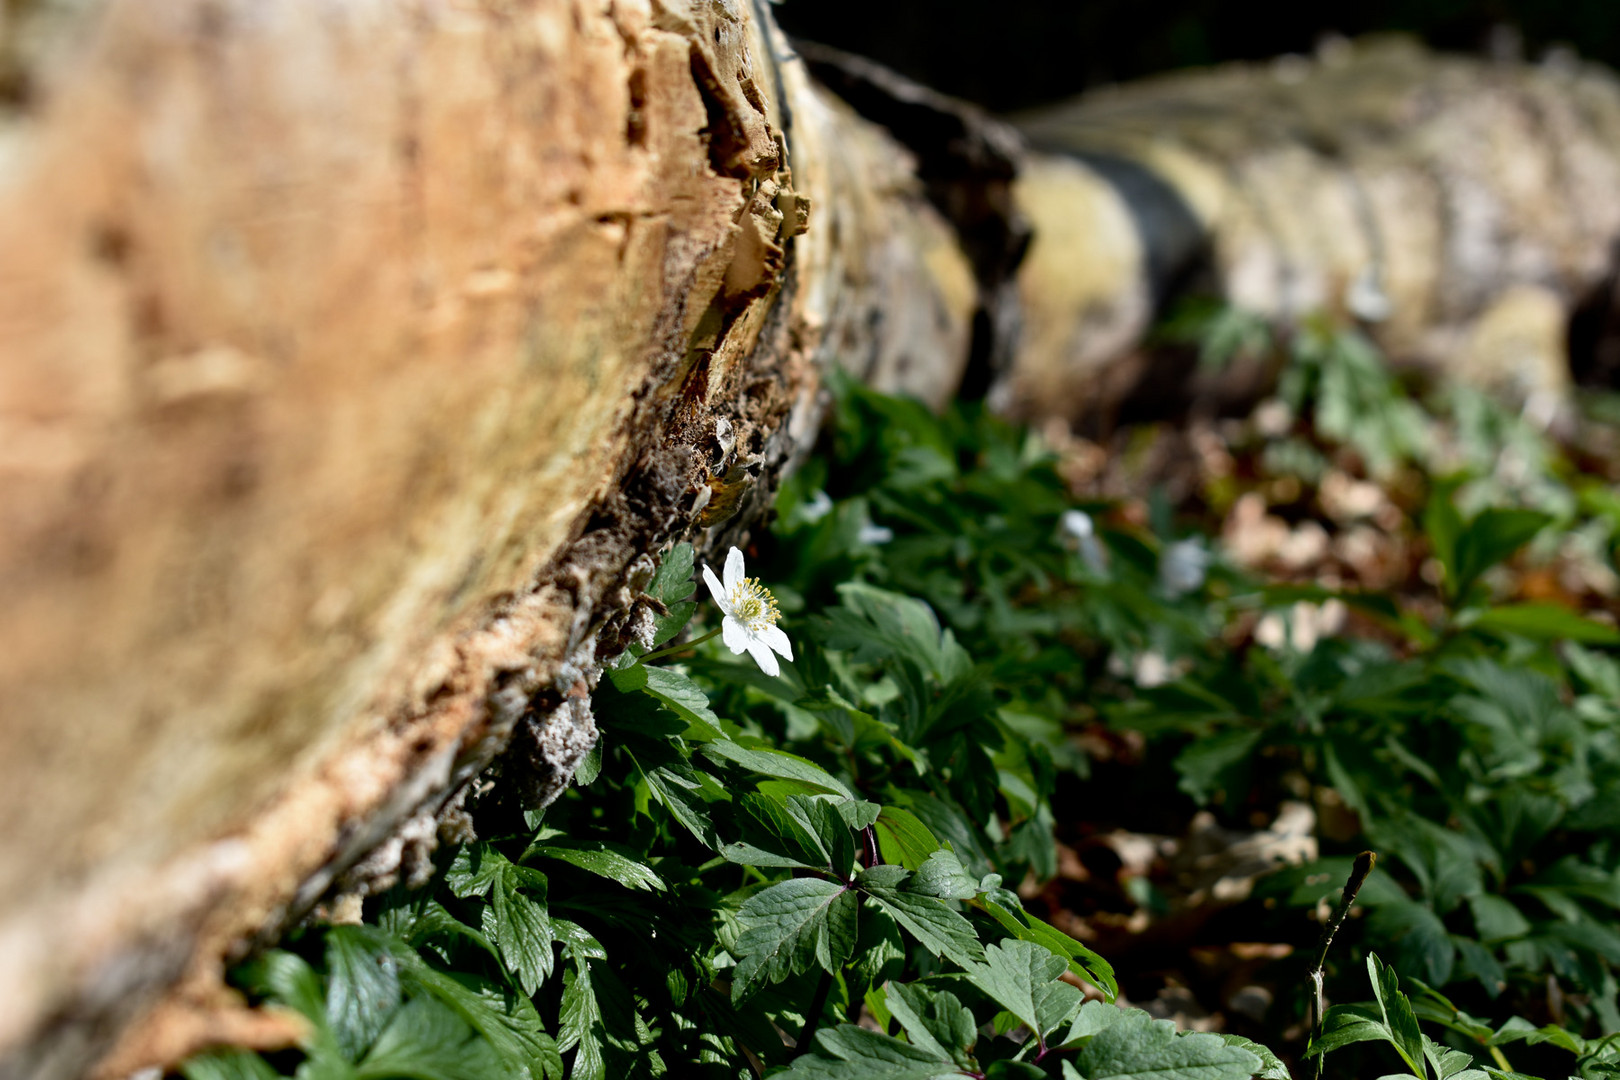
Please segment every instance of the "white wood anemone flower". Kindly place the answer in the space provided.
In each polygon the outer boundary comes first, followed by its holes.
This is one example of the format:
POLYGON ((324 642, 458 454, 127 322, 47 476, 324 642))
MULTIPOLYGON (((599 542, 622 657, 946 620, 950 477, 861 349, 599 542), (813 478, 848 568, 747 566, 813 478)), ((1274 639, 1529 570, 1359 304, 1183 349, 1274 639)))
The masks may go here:
POLYGON ((735 655, 747 651, 766 675, 778 676, 780 668, 773 651, 788 660, 793 660, 790 640, 776 624, 780 614, 774 597, 757 579, 745 577, 744 557, 736 547, 732 547, 726 558, 722 583, 707 564, 703 569, 704 579, 716 602, 725 613, 722 625, 722 639, 735 655))

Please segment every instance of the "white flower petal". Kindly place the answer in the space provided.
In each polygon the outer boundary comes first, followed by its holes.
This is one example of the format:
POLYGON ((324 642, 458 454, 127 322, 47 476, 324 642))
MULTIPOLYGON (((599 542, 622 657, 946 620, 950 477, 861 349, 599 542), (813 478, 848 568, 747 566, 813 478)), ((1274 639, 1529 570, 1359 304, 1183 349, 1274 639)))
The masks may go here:
POLYGON ((703 569, 704 579, 716 603, 721 607, 723 611, 730 612, 730 604, 725 589, 710 567, 706 564, 703 569))
POLYGON ((728 594, 732 593, 745 576, 744 556, 734 545, 729 551, 725 561, 723 578, 725 589, 728 594))
POLYGON ((779 665, 775 657, 765 643, 756 638, 751 638, 748 643, 748 651, 764 673, 771 676, 779 675, 779 665))
POLYGON ((1091 516, 1083 511, 1071 509, 1066 511, 1061 515, 1060 522, 1061 528, 1071 536, 1077 539, 1084 539, 1094 535, 1094 524, 1091 516))
POLYGON ((726 646, 730 648, 733 654, 739 654, 750 645, 752 639, 744 625, 739 621, 728 614, 722 621, 722 638, 726 646))
POLYGON ((791 644, 785 632, 779 627, 775 625, 767 625, 760 630, 755 635, 772 649, 790 661, 793 659, 791 644))

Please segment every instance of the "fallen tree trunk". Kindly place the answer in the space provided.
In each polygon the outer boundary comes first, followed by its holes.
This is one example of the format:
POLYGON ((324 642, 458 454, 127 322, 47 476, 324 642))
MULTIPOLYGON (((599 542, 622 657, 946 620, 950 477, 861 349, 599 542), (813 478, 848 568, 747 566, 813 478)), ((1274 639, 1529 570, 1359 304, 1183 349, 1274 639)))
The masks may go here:
POLYGON ((125 1029, 132 1033, 107 1070, 169 1060, 214 1037, 252 1037, 252 1027, 219 1027, 222 964, 338 886, 363 889, 420 867, 446 803, 515 736, 534 800, 552 797, 596 738, 587 702, 598 630, 629 612, 659 546, 735 514, 743 529, 816 426, 818 371, 831 350, 854 353, 876 379, 932 356, 964 356, 974 292, 971 270, 886 135, 815 92, 751 12, 733 3, 285 4, 111 0, 103 4, 34 7, 6 31, 7 104, 0 167, 0 572, 8 616, 0 630, 0 823, 0 1041, 7 1075, 77 1076, 125 1029))
POLYGON ((1195 289, 1285 324, 1319 312, 1362 324, 1392 357, 1524 397, 1564 395, 1572 372, 1606 378, 1620 222, 1620 85, 1612 73, 1563 57, 1535 67, 1435 55, 1401 39, 1330 43, 1319 56, 1178 75, 1103 91, 1020 118, 1018 125, 1036 151, 1026 156, 1015 192, 1036 238, 1018 277, 1025 335, 995 394, 1003 410, 1026 416, 1061 416, 1102 427, 1132 395, 1156 395, 1184 403, 1193 397, 1253 394, 1256 373, 1199 374, 1187 350, 1175 357, 1140 347, 1146 333, 1173 298, 1195 289))
MULTIPOLYGON (((1135 115, 1114 100, 1025 126, 1062 153, 1031 153, 994 121, 846 61, 841 89, 889 131, 817 89, 758 7, 722 0, 540 0, 518 5, 261 5, 242 0, 110 0, 16 7, 0 50, 0 506, 0 575, 9 617, 0 628, 0 818, 8 838, 0 873, 0 1046, 6 1075, 76 1076, 127 1032, 104 1072, 170 1060, 213 1039, 273 1039, 279 1032, 234 1012, 220 980, 225 962, 328 897, 416 874, 468 783, 509 743, 504 776, 541 803, 558 792, 596 737, 588 695, 661 545, 694 534, 713 550, 746 535, 781 471, 815 434, 819 373, 836 359, 877 385, 944 401, 974 363, 995 399, 1030 416, 1111 408, 1141 375, 1112 379, 1171 290, 1181 252, 1207 249, 1231 298, 1255 303, 1241 271, 1270 242, 1335 290, 1359 272, 1329 237, 1280 241, 1237 210, 1267 170, 1212 188, 1189 146, 1207 124, 1176 134, 1156 90, 1135 115)), ((1452 304, 1415 309, 1414 328, 1477 318, 1504 289, 1547 286, 1532 258, 1452 304)), ((1298 142, 1259 131, 1222 162, 1295 160, 1298 142)), ((1607 264, 1584 253, 1596 225, 1576 236, 1562 305, 1607 264)), ((1608 91, 1582 90, 1572 114, 1603 128, 1608 91)), ((1490 236, 1527 237, 1541 226, 1515 219, 1490 236)), ((1397 304, 1394 270, 1376 284, 1397 304)))

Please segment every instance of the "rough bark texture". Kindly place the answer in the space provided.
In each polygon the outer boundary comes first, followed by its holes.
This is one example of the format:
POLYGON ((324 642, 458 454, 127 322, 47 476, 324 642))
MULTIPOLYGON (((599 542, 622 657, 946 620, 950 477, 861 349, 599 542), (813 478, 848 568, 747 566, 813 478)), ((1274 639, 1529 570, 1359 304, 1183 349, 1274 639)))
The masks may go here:
POLYGON ((208 1038, 271 1039, 253 1020, 217 1018, 224 961, 342 883, 359 889, 417 866, 452 798, 517 731, 534 798, 552 796, 596 737, 588 706, 598 629, 627 615, 658 546, 762 503, 780 466, 814 433, 818 366, 844 341, 863 344, 877 370, 904 370, 907 356, 963 355, 974 303, 971 268, 907 171, 907 153, 811 86, 745 2, 693 0, 260 4, 257 0, 109 0, 103 4, 7 4, 0 156, 0 663, 0 1074, 77 1076, 126 1029, 108 1074, 180 1055, 208 1038))
POLYGON ((1033 147, 1014 189, 1036 237, 1020 276, 1026 330, 1013 368, 998 386, 995 400, 1011 412, 1105 422, 1133 393, 1198 393, 1191 371, 1166 372, 1138 344, 1167 299, 1195 282, 1238 305, 1286 322, 1318 310, 1360 318, 1396 359, 1434 364, 1460 377, 1525 395, 1562 393, 1570 382, 1566 338, 1572 313, 1585 308, 1596 316, 1574 363, 1588 369, 1613 283, 1620 215, 1620 85, 1609 71, 1563 60, 1534 67, 1437 56, 1401 40, 1332 43, 1317 56, 1173 76, 1102 92, 1018 120, 1033 147))

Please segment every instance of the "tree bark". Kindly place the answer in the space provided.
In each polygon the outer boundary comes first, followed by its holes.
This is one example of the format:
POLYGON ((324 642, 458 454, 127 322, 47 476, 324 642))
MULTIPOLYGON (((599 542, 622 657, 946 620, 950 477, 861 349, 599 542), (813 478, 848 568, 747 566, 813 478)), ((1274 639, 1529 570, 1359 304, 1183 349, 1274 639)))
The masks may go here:
POLYGON ((816 432, 818 372, 831 352, 855 354, 875 379, 964 354, 973 307, 973 273, 891 139, 812 87, 752 7, 723 0, 262 4, 254 0, 106 0, 102 3, 6 5, 0 182, 0 573, 7 616, 0 628, 0 986, 0 1046, 6 1075, 77 1076, 126 1031, 105 1073, 171 1060, 210 1040, 275 1034, 217 1016, 224 963, 338 886, 362 890, 418 870, 452 798, 514 737, 532 798, 553 797, 596 737, 588 705, 603 624, 627 617, 660 545, 687 535, 740 540, 782 467, 816 432))

